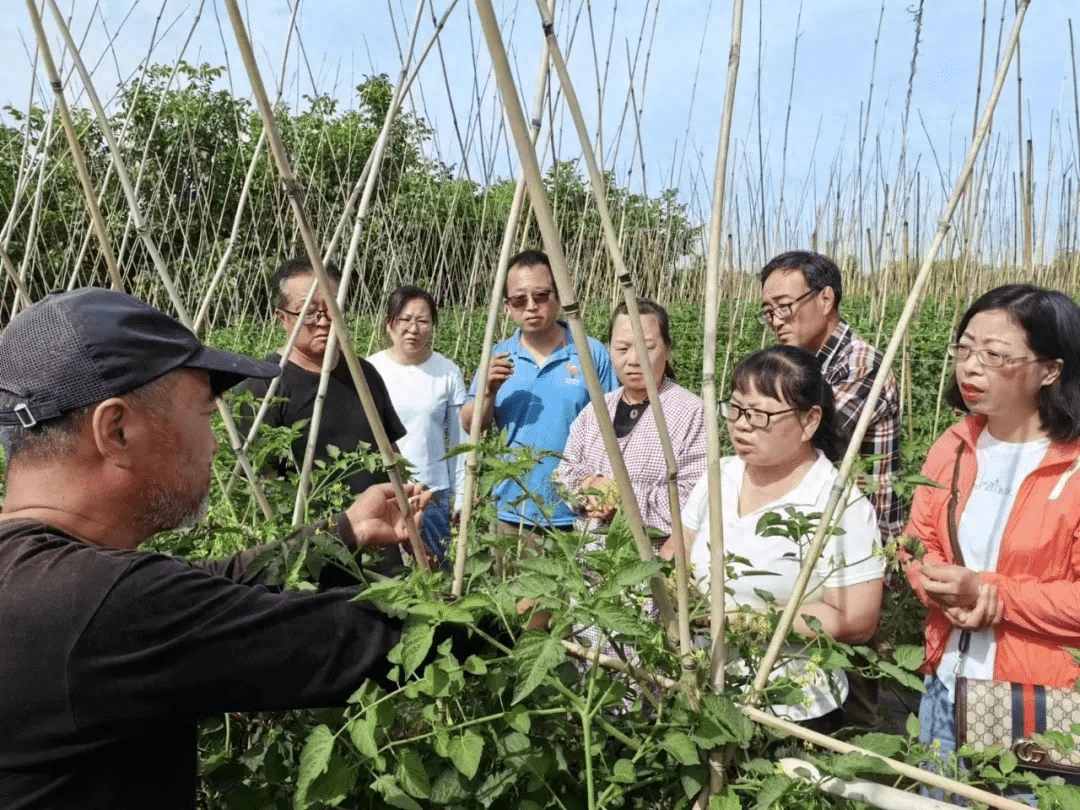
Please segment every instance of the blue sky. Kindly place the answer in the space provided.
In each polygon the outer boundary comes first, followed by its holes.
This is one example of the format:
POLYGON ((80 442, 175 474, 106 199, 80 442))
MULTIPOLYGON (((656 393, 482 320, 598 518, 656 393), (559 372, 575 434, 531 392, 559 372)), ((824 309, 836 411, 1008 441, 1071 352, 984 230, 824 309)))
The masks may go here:
MULTIPOLYGON (((914 0, 816 0, 801 6, 794 0, 747 3, 733 136, 733 185, 743 219, 761 207, 760 176, 764 176, 767 231, 788 220, 801 235, 813 229, 828 192, 852 193, 847 178, 859 161, 860 115, 865 116, 864 174, 884 203, 884 183, 894 184, 903 144, 903 116, 915 39, 914 0)), ((654 194, 670 186, 701 217, 710 199, 732 21, 730 3, 679 0, 594 3, 566 0, 556 6, 557 31, 593 134, 602 146, 606 166, 634 188, 654 194), (641 143, 636 145, 626 101, 631 88, 640 115, 641 143)), ((906 161, 920 170, 924 213, 955 177, 970 137, 977 81, 982 4, 974 0, 925 3, 907 130, 906 161)), ((497 93, 473 3, 460 0, 413 88, 410 103, 436 130, 430 153, 476 180, 511 175, 516 162, 501 133, 497 93), (467 146, 463 152, 451 121, 451 101, 467 146)), ((190 33, 184 59, 230 66, 233 92, 249 92, 221 0, 99 2, 69 3, 84 57, 94 67, 95 84, 105 97, 148 55, 152 62, 173 63, 190 33)), ((313 90, 351 100, 352 88, 371 72, 397 74, 416 5, 402 1, 308 0, 301 5, 280 89, 286 102, 298 107, 313 90)), ((1080 37, 1080 11, 1071 0, 1035 0, 1028 13, 1022 43, 1024 138, 1033 138, 1037 183, 1077 171, 1077 141, 1070 60, 1069 14, 1080 37)), ((33 34, 27 11, 20 3, 0 20, 0 47, 6 55, 0 103, 25 108, 30 92, 33 34)), ((495 2, 526 106, 531 103, 542 38, 535 4, 495 2)), ((276 93, 292 8, 287 1, 260 0, 244 7, 267 84, 276 93)), ((1007 85, 995 126, 995 172, 1016 172, 1017 93, 1014 73, 1007 85)), ((988 6, 981 98, 985 102, 1000 42, 1011 27, 1013 0, 988 6)), ((546 158, 574 159, 580 151, 569 125, 559 115, 546 158)), ((433 29, 431 5, 425 5, 417 48, 426 46, 433 29)), ((78 97, 78 77, 68 82, 72 97, 78 97)), ((433 6, 440 17, 450 0, 442 0, 433 6)), ((57 44, 56 29, 46 14, 46 26, 57 44)), ((49 102, 41 82, 35 98, 49 102)))

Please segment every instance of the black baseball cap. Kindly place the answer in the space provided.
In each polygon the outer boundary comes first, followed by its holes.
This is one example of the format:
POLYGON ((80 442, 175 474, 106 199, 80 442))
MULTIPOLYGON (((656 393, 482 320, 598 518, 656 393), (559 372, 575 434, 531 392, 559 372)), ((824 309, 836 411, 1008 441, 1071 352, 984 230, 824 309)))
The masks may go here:
POLYGON ((0 408, 0 425, 21 425, 27 428, 58 417, 72 410, 132 391, 176 369, 189 368, 208 372, 215 396, 248 377, 268 379, 280 374, 279 365, 209 348, 176 319, 121 291, 89 287, 49 294, 13 318, 0 335, 0 389, 14 395, 18 400, 14 406, 0 408))

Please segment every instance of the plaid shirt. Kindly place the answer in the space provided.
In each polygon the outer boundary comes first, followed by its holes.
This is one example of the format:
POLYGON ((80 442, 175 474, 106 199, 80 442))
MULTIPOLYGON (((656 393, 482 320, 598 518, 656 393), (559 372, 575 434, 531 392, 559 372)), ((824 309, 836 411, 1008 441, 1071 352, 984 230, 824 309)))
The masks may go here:
MULTIPOLYGON (((667 470, 654 415, 647 409, 630 433, 618 441, 644 524, 670 535, 672 522, 667 480, 667 470)), ((704 404, 702 399, 669 379, 664 379, 658 393, 673 447, 678 474, 678 488, 680 504, 684 503, 697 480, 704 474, 706 463, 706 436, 704 422, 704 404)), ((571 497, 576 496, 579 482, 588 475, 597 474, 613 478, 613 470, 602 440, 593 408, 585 407, 574 421, 555 478, 571 497)), ((609 415, 613 418, 623 387, 605 397, 609 415)))
MULTIPOLYGON (((890 371, 860 448, 861 457, 883 456, 871 464, 872 487, 874 491, 866 493, 879 516, 879 527, 883 543, 902 533, 905 522, 903 503, 893 489, 892 478, 899 473, 901 458, 900 451, 901 433, 899 392, 895 378, 890 371)), ((882 361, 882 354, 863 341, 846 323, 842 322, 817 352, 824 377, 833 389, 839 429, 849 438, 852 434, 882 361)))

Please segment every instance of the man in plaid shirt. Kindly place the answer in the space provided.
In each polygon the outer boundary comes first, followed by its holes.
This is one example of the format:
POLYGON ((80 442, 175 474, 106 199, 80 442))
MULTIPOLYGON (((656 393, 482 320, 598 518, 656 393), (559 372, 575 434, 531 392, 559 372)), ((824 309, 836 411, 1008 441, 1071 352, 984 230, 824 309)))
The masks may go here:
MULTIPOLYGON (((882 354, 860 338, 838 314, 842 293, 840 270, 830 258, 811 251, 790 251, 771 259, 759 273, 762 284, 762 306, 758 320, 772 329, 781 343, 806 349, 818 358, 826 381, 832 386, 839 426, 850 438, 882 361, 882 354)), ((905 523, 903 504, 893 488, 892 479, 900 470, 900 401, 896 380, 890 371, 874 410, 874 414, 860 447, 861 457, 872 457, 870 480, 859 482, 877 512, 882 544, 901 534, 905 523)), ((847 721, 864 726, 875 726, 878 720, 876 683, 849 672, 851 692, 844 706, 847 721)))
MULTIPOLYGON (((816 355, 825 378, 833 389, 839 426, 849 437, 853 432, 882 360, 882 354, 864 341, 841 318, 839 313, 842 285, 839 269, 829 257, 807 251, 790 251, 774 258, 761 270, 762 304, 759 320, 771 328, 782 344, 799 346, 816 355)), ((904 525, 903 506, 891 483, 900 466, 900 401, 896 380, 890 371, 874 410, 874 414, 860 448, 861 457, 879 457, 872 462, 870 479, 861 485, 879 516, 879 527, 883 544, 902 533, 904 525)))

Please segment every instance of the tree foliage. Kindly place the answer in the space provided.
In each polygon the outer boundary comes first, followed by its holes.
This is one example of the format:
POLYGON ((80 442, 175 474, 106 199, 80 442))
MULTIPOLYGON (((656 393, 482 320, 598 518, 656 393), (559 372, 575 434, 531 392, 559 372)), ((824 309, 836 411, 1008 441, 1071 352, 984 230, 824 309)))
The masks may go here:
MULTIPOLYGON (((119 87, 110 121, 135 188, 138 208, 187 305, 194 310, 225 249, 239 210, 240 228, 221 290, 221 302, 231 304, 227 317, 266 307, 266 270, 303 249, 283 186, 265 148, 255 157, 263 125, 251 101, 225 89, 225 68, 181 62, 177 66, 151 65, 119 87), (252 175, 246 201, 241 194, 250 168, 252 175)), ((359 247, 354 295, 381 302, 386 290, 404 282, 421 283, 445 303, 469 306, 486 302, 516 183, 503 179, 482 187, 426 153, 433 131, 422 117, 404 110, 394 118, 359 247)), ((18 207, 9 252, 30 280, 34 295, 71 284, 106 283, 107 277, 68 146, 51 111, 36 106, 25 112, 7 109, 17 126, 0 128, 0 221, 18 207), (15 200, 15 182, 21 176, 27 180, 23 198, 15 200)), ((306 96, 301 110, 278 103, 276 119, 299 182, 302 199, 324 247, 339 226, 344 231, 330 260, 343 262, 356 215, 342 221, 348 199, 360 182, 392 101, 393 88, 387 75, 372 75, 360 82, 350 107, 327 95, 306 96)), ((700 235, 671 190, 654 199, 620 188, 610 174, 606 177, 608 200, 631 269, 661 277, 700 235)), ((162 294, 150 258, 137 235, 104 137, 90 110, 74 108, 75 124, 125 280, 131 290, 157 302, 162 294)), ((590 188, 575 163, 555 161, 545 179, 570 261, 591 263, 603 236, 590 188)), ((540 244, 539 230, 527 213, 522 217, 526 244, 540 244)))

